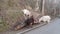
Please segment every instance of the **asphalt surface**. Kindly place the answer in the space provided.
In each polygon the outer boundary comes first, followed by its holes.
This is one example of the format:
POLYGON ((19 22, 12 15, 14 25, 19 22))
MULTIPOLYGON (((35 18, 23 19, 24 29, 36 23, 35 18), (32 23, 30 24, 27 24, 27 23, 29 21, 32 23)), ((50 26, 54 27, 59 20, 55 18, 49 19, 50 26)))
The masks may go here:
POLYGON ((56 18, 55 20, 50 23, 46 25, 35 29, 24 33, 22 34, 60 34, 60 18, 56 18))

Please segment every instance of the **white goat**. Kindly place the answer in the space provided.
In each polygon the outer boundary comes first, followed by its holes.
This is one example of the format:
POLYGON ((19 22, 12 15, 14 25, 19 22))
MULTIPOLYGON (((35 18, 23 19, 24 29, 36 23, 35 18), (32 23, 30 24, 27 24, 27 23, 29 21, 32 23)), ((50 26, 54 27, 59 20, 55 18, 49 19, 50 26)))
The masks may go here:
POLYGON ((23 10, 22 10, 25 16, 30 16, 31 14, 31 12, 29 10, 25 9, 23 10))
POLYGON ((48 22, 49 23, 51 19, 51 17, 47 15, 48 16, 42 16, 39 20, 39 22, 43 21, 44 22, 48 22))

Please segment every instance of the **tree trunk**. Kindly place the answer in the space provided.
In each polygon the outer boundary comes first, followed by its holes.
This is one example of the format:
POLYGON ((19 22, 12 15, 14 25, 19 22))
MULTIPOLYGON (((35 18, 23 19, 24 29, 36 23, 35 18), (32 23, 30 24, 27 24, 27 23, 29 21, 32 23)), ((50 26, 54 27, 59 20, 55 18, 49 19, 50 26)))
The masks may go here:
POLYGON ((43 2, 42 5, 42 15, 44 15, 44 8, 45 0, 41 1, 43 2))
POLYGON ((39 9, 39 0, 37 0, 36 3, 35 7, 35 11, 38 11, 39 9))
POLYGON ((56 8, 54 8, 54 16, 56 16, 56 8))

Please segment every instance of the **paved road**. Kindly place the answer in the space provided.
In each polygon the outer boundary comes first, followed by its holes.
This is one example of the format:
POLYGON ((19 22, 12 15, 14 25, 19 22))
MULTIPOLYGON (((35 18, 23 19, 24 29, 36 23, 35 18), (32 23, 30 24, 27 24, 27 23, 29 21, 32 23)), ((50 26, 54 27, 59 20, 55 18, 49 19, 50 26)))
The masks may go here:
POLYGON ((38 28, 25 33, 23 34, 60 34, 60 19, 58 18, 53 21, 53 22, 46 25, 38 28))

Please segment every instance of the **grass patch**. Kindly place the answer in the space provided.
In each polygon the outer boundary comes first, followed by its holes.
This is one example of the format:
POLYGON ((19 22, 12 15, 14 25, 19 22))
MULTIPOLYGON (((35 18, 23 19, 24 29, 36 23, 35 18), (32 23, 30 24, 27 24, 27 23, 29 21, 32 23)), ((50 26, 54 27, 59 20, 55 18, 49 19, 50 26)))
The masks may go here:
POLYGON ((8 26, 6 22, 2 19, 2 16, 0 19, 0 32, 6 31, 6 30, 8 26))

